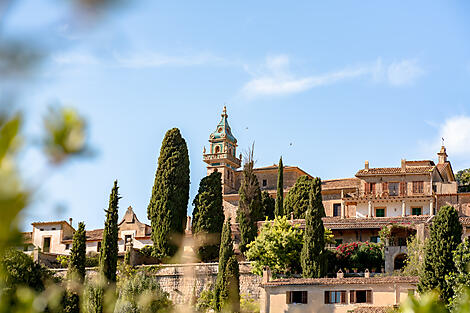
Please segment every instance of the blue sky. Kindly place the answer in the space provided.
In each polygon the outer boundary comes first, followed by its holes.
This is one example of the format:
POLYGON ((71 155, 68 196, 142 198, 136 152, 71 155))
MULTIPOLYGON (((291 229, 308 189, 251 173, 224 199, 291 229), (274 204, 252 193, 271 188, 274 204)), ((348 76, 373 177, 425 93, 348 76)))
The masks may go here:
POLYGON ((443 136, 455 171, 470 166, 470 4, 465 1, 415 1, 408 3, 365 1, 316 2, 242 1, 227 3, 219 1, 142 1, 113 10, 97 20, 71 14, 70 7, 61 1, 20 1, 9 10, 2 26, 3 36, 24 36, 46 47, 49 55, 34 77, 22 91, 20 108, 26 111, 26 134, 40 137, 41 121, 48 105, 57 103, 76 107, 88 120, 90 144, 96 152, 93 158, 74 162, 58 169, 51 169, 35 148, 30 148, 21 155, 24 176, 38 187, 35 202, 28 211, 25 228, 31 221, 65 219, 84 220, 90 229, 102 227, 112 181, 118 178, 121 192, 120 214, 131 204, 141 220, 146 222, 146 211, 154 179, 159 150, 165 131, 173 127, 180 128, 189 148, 191 165, 191 191, 189 211, 200 180, 206 174, 201 151, 219 120, 222 107, 226 102, 231 126, 242 153, 255 141, 255 156, 258 167, 276 163, 282 154, 285 164, 297 166, 323 179, 350 177, 369 160, 372 167, 398 166, 401 159, 435 159, 443 136))

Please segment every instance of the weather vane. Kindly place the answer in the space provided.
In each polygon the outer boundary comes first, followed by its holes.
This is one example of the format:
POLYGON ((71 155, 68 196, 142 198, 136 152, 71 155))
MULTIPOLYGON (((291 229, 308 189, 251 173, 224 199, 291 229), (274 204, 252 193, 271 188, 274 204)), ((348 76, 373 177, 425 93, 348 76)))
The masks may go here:
POLYGON ((442 141, 442 146, 444 146, 444 137, 441 137, 442 141))

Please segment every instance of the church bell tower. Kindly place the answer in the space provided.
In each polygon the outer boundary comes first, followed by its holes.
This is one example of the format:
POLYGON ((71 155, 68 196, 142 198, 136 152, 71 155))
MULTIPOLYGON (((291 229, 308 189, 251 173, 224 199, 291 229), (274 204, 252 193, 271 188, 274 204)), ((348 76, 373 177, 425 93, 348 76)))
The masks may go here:
POLYGON ((235 190, 235 172, 241 165, 241 154, 239 158, 236 157, 237 140, 233 135, 230 127, 228 123, 228 117, 225 105, 221 116, 221 120, 218 124, 216 130, 210 135, 209 142, 210 144, 208 154, 205 147, 203 151, 203 160, 207 165, 207 175, 210 175, 212 172, 217 171, 221 173, 222 183, 222 193, 228 193, 235 190))

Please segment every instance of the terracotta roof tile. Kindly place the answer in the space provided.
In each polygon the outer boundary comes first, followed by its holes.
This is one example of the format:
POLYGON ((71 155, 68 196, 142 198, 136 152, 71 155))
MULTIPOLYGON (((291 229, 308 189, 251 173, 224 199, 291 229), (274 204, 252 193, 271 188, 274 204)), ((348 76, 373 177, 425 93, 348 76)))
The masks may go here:
POLYGON ((390 312, 393 307, 394 306, 361 306, 356 308, 351 312, 356 313, 385 313, 390 312))
POLYGON ((351 285, 380 284, 407 283, 414 284, 418 282, 418 277, 414 276, 377 276, 373 277, 357 277, 335 278, 299 278, 279 279, 273 280, 263 284, 263 286, 270 287, 276 286, 295 285, 351 285))
POLYGON ((434 166, 406 166, 404 171, 403 172, 401 167, 381 168, 370 168, 369 170, 363 169, 359 170, 356 174, 356 176, 380 175, 387 174, 403 174, 401 173, 410 174, 425 174, 431 172, 434 168, 434 166))
POLYGON ((360 179, 356 178, 342 178, 344 179, 339 179, 323 180, 322 183, 322 190, 328 190, 346 188, 355 188, 359 187, 360 183, 360 179))

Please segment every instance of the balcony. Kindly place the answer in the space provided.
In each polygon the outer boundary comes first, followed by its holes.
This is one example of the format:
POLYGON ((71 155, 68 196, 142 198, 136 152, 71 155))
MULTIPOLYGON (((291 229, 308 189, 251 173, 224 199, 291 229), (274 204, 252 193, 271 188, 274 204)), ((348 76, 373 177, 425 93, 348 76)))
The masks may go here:
POLYGON ((204 154, 203 157, 203 161, 207 163, 213 163, 210 161, 216 161, 214 160, 229 162, 227 163, 231 163, 237 168, 241 166, 241 160, 228 153, 215 153, 211 154, 204 154))

